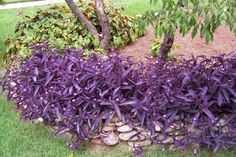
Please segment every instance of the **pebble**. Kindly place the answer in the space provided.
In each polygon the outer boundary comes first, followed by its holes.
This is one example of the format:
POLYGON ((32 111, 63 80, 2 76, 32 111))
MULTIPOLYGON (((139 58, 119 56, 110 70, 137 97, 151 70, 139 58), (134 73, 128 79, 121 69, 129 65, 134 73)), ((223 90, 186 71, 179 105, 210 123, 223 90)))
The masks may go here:
POLYGON ((226 125, 222 130, 223 133, 225 133, 229 132, 229 129, 226 125))
POLYGON ((14 82, 10 82, 10 87, 12 88, 16 87, 16 83, 14 82))
POLYGON ((160 123, 156 123, 155 126, 155 130, 156 132, 160 132, 161 131, 161 127, 162 127, 160 123))

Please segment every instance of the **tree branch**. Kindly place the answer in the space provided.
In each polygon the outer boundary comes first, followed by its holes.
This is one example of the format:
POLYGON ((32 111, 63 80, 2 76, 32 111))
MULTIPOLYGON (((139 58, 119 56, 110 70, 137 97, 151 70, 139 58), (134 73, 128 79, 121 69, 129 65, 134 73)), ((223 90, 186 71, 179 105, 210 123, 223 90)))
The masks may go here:
POLYGON ((100 22, 101 28, 102 26, 102 31, 101 46, 104 50, 108 50, 109 48, 109 42, 111 34, 110 31, 110 27, 108 18, 106 12, 105 14, 104 4, 103 0, 98 0, 94 1, 96 2, 96 11, 100 22))
POLYGON ((88 31, 96 38, 100 39, 99 36, 99 34, 96 28, 85 16, 81 10, 77 7, 76 3, 72 0, 65 0, 69 7, 72 11, 72 12, 78 19, 82 24, 84 24, 88 31))

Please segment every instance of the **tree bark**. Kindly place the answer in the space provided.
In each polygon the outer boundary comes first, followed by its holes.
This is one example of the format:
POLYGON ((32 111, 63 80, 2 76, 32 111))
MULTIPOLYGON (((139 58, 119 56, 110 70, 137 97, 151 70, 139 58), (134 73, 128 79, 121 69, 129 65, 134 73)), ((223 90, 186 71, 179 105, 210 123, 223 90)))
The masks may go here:
POLYGON ((160 56, 163 60, 167 60, 168 54, 173 45, 174 41, 174 36, 169 33, 166 35, 165 34, 163 41, 159 50, 159 58, 160 56))
POLYGON ((108 50, 109 49, 109 45, 110 35, 111 37, 110 29, 109 20, 107 14, 105 13, 104 4, 103 0, 97 0, 95 1, 96 5, 96 10, 100 23, 100 24, 102 28, 102 35, 100 40, 101 46, 104 50, 108 50))
MULTIPOLYGON (((171 29, 172 29, 170 25, 168 34, 165 34, 163 41, 159 50, 159 58, 160 56, 163 60, 167 60, 168 54, 170 51, 173 45, 174 41, 174 35, 171 34, 171 29)), ((177 3, 177 7, 182 8, 180 7, 184 7, 183 1, 181 0, 179 0, 178 5, 177 3)))
POLYGON ((77 7, 76 3, 72 0, 65 0, 69 7, 72 11, 72 12, 78 19, 82 24, 84 24, 88 31, 96 38, 100 39, 99 33, 98 32, 96 28, 85 16, 81 10, 77 7))

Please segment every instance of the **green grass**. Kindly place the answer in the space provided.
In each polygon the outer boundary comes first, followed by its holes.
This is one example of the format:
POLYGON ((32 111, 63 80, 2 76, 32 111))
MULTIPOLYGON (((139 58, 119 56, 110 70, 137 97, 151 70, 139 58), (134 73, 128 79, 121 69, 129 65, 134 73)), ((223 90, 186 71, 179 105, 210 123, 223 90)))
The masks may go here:
MULTIPOLYGON (((20 11, 17 9, 12 9, 8 10, 0 10, 0 56, 5 52, 6 48, 4 44, 5 41, 7 37, 8 37, 15 33, 14 32, 16 26, 18 22, 22 20, 22 16, 17 16, 17 13, 20 11)), ((37 7, 33 8, 24 8, 23 11, 25 15, 30 15, 35 12, 36 8, 39 8, 37 7)))
POLYGON ((9 3, 15 3, 20 2, 24 2, 33 1, 31 0, 4 0, 4 2, 8 4, 9 3))
MULTIPOLYGON (((8 103, 4 97, 0 97, 0 157, 101 157, 129 157, 133 155, 130 149, 127 149, 127 146, 121 145, 115 147, 107 148, 98 148, 92 147, 88 143, 81 147, 80 151, 70 151, 67 147, 64 139, 53 138, 50 131, 49 127, 45 126, 39 126, 35 125, 25 122, 21 122, 14 106, 14 103, 8 103)), ((17 15, 17 9, 12 9, 10 10, 4 10, 0 11, 0 54, 2 54, 5 50, 4 42, 7 36, 11 36, 14 32, 15 27, 20 20, 23 18, 17 15)), ((125 13, 132 15, 141 14, 150 8, 148 0, 114 0, 117 5, 125 6, 125 13)), ((192 150, 185 152, 177 152, 161 151, 155 146, 144 149, 145 157, 175 157, 192 156, 192 150)), ((215 154, 209 153, 211 152, 207 150, 203 150, 200 155, 200 157, 206 157, 210 156, 219 157, 232 157, 236 155, 231 152, 226 152, 226 151, 215 154)), ((32 8, 24 8, 23 10, 25 15, 32 15, 38 7, 32 8)))
MULTIPOLYGON (((120 145, 115 147, 107 148, 109 147, 92 147, 88 144, 83 145, 79 151, 72 151, 68 149, 65 143, 65 139, 61 138, 56 138, 52 137, 49 127, 45 126, 34 125, 27 122, 21 122, 19 119, 19 115, 16 110, 13 103, 9 103, 5 98, 1 96, 0 99, 0 157, 131 157, 132 155, 131 149, 124 145, 120 145)), ((192 150, 183 153, 178 151, 176 152, 162 151, 156 146, 152 146, 144 149, 145 157, 181 157, 185 156, 187 157, 192 156, 192 150)), ((217 157, 234 157, 235 154, 226 151, 215 154, 211 153, 207 150, 203 150, 200 155, 200 157, 208 157, 212 156, 217 157)))

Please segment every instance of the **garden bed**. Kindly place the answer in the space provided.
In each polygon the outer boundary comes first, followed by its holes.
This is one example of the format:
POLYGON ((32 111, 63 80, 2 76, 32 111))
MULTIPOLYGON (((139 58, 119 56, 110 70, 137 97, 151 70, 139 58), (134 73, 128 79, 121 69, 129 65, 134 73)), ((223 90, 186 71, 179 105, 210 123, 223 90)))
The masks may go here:
POLYGON ((170 61, 165 63, 161 60, 146 65, 132 61, 128 58, 115 55, 101 58, 96 53, 87 58, 83 56, 84 51, 72 49, 68 48, 62 51, 56 51, 46 44, 33 46, 33 54, 28 58, 24 60, 16 70, 7 72, 4 78, 3 85, 3 89, 9 91, 8 96, 9 100, 16 100, 16 106, 21 111, 22 119, 31 121, 35 123, 43 123, 48 124, 57 128, 54 133, 55 136, 62 136, 68 133, 73 137, 68 139, 68 146, 71 148, 77 148, 81 142, 101 136, 101 140, 108 145, 114 145, 118 143, 118 140, 127 141, 130 146, 137 147, 146 146, 152 143, 157 144, 172 144, 170 150, 176 147, 185 148, 190 144, 194 144, 196 150, 199 146, 205 146, 212 148, 216 151, 220 149, 229 149, 235 146, 235 127, 236 122, 234 110, 236 101, 235 83, 235 79, 236 58, 235 54, 215 56, 211 58, 201 57, 194 58, 180 62, 170 61))
MULTIPOLYGON (((215 32, 214 37, 214 41, 210 43, 207 45, 204 40, 199 37, 199 34, 195 39, 191 39, 191 34, 190 32, 187 36, 183 37, 178 33, 176 34, 175 39, 175 44, 181 45, 179 49, 172 50, 175 56, 180 56, 184 58, 190 58, 192 54, 193 55, 195 56, 204 55, 208 56, 208 57, 220 54, 226 54, 232 52, 236 52, 236 39, 233 33, 229 31, 229 30, 226 26, 222 26, 215 32)), ((152 44, 152 43, 155 39, 153 29, 150 25, 147 29, 147 34, 143 37, 142 37, 135 42, 127 46, 123 49, 120 50, 120 54, 126 56, 133 56, 134 60, 138 61, 142 61, 146 62, 146 58, 151 56, 149 50, 152 44)))

